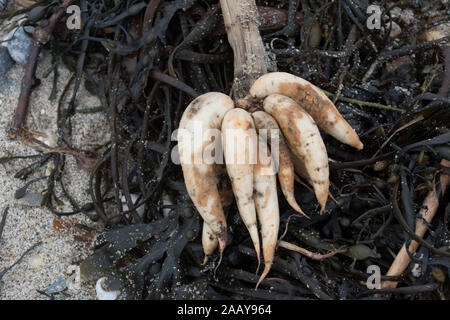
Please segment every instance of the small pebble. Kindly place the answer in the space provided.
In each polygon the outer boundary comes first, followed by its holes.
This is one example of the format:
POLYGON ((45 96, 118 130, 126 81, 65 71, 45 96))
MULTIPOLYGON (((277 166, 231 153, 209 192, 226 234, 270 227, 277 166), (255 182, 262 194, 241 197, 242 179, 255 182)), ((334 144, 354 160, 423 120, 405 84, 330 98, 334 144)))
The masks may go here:
POLYGON ((388 163, 389 162, 381 160, 383 161, 377 161, 373 166, 374 171, 383 171, 388 165, 388 163))
POLYGON ((437 282, 444 283, 445 281, 446 276, 443 270, 439 268, 436 268, 432 270, 432 274, 434 278, 437 282))
POLYGON ((7 48, 12 59, 17 63, 22 65, 26 65, 29 53, 30 47, 32 43, 32 35, 34 31, 34 27, 27 26, 23 27, 17 27, 12 30, 7 36, 5 40, 9 40, 2 44, 7 48))
POLYGON ((68 288, 67 286, 67 282, 64 278, 60 278, 62 279, 57 280, 50 285, 44 289, 42 291, 46 293, 48 295, 53 295, 62 292, 68 288))
POLYGON ((415 18, 414 13, 412 9, 407 8, 407 9, 402 10, 402 11, 399 17, 401 21, 407 25, 411 24, 414 22, 415 18))
POLYGON ((402 32, 401 28, 396 22, 392 21, 392 25, 390 33, 389 37, 390 36, 391 38, 395 38, 399 36, 402 32))
POLYGON ((31 268, 37 269, 41 267, 44 263, 43 259, 42 258, 39 254, 36 254, 29 257, 29 264, 31 268))

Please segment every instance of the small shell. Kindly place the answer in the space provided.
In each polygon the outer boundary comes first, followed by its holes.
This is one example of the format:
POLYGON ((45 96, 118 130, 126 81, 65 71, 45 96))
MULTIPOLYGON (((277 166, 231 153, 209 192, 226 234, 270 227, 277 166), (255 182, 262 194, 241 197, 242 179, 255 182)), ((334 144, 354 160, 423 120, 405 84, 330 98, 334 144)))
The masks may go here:
POLYGON ((417 278, 419 278, 422 274, 422 269, 420 264, 416 263, 415 263, 412 268, 411 271, 412 275, 417 278))
POLYGON ((97 299, 100 300, 116 300, 120 293, 120 291, 119 290, 111 291, 106 291, 104 288, 104 282, 108 279, 105 277, 101 277, 96 283, 96 291, 97 299))

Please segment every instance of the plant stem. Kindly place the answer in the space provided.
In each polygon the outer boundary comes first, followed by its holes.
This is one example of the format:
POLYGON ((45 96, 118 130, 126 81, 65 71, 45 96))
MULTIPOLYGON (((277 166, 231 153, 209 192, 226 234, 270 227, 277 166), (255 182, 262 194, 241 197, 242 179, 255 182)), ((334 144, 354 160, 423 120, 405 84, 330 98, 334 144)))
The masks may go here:
POLYGON ((228 40, 234 52, 234 78, 232 92, 233 98, 236 100, 245 97, 254 81, 262 75, 267 73, 267 63, 266 54, 262 39, 259 32, 259 24, 258 11, 254 0, 220 0, 221 7, 228 40))
MULTIPOLYGON (((344 97, 340 96, 338 96, 337 100, 350 103, 356 104, 360 106, 364 106, 373 107, 375 108, 387 110, 399 112, 405 112, 405 110, 398 108, 386 105, 358 100, 344 97)), ((326 95, 330 97, 334 97, 336 95, 325 90, 321 89, 326 95)))

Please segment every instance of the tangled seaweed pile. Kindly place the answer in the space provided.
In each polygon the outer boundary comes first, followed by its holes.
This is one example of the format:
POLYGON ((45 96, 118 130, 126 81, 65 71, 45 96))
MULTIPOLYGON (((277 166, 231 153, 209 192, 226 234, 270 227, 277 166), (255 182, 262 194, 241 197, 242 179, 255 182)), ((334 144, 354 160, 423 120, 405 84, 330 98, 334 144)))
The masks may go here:
MULTIPOLYGON (((178 126, 183 111, 193 98, 210 91, 229 93, 233 85, 233 53, 228 43, 218 1, 165 0, 137 1, 86 0, 42 1, 13 15, 26 14, 26 24, 37 26, 11 134, 43 151, 32 158, 33 162, 15 175, 27 181, 19 193, 38 181, 47 180, 42 204, 58 216, 82 213, 105 224, 106 228, 93 255, 81 264, 82 278, 90 282, 108 275, 108 290, 121 290, 123 298, 143 299, 182 298, 188 299, 245 298, 272 299, 347 299, 386 294, 402 299, 430 299, 449 298, 450 259, 449 206, 441 205, 433 221, 424 223, 428 230, 424 239, 415 235, 416 227, 424 221, 422 203, 427 194, 435 190, 437 202, 444 203, 445 179, 449 174, 450 144, 449 120, 450 60, 449 35, 440 29, 448 15, 444 4, 438 1, 422 2, 415 6, 406 1, 381 3, 380 29, 366 28, 368 2, 361 0, 303 1, 297 9, 297 1, 256 1, 260 17, 260 27, 272 69, 296 74, 323 89, 360 136, 365 148, 358 153, 322 134, 330 159, 330 199, 322 216, 311 188, 297 186, 295 196, 311 219, 298 215, 280 196, 280 228, 283 240, 315 252, 301 250, 306 256, 278 247, 270 275, 255 292, 257 261, 246 228, 240 219, 225 175, 219 183, 229 227, 227 249, 219 266, 213 261, 202 267, 201 229, 199 217, 187 195, 180 166, 171 162, 172 133, 178 126), (34 73, 39 51, 42 46, 51 49, 54 65, 48 72, 57 72, 58 65, 64 64, 73 70, 74 77, 65 87, 74 86, 73 95, 67 105, 60 103, 57 147, 51 147, 25 128, 24 124, 30 92, 37 83, 34 73), (77 150, 70 146, 70 119, 77 112, 104 112, 109 120, 111 136, 109 143, 95 150, 77 150), (421 245, 416 254, 408 254, 413 263, 398 276, 381 276, 382 280, 399 282, 399 288, 366 289, 367 267, 376 264, 385 275, 404 242, 409 248, 414 239, 421 245), (60 179, 66 156, 75 156, 81 168, 91 171, 90 189, 92 203, 78 204, 66 191, 60 179), (100 98, 101 106, 89 110, 77 105, 77 91, 84 77, 86 88, 100 98), (79 30, 67 30, 65 8, 72 4, 80 5, 82 22, 79 30), (59 212, 55 188, 61 188, 74 209, 70 212, 59 212), (40 169, 49 161, 55 162, 49 175, 40 169), (329 257, 326 253, 337 250, 339 254, 329 257)), ((7 156, 3 162, 15 159, 7 156)))

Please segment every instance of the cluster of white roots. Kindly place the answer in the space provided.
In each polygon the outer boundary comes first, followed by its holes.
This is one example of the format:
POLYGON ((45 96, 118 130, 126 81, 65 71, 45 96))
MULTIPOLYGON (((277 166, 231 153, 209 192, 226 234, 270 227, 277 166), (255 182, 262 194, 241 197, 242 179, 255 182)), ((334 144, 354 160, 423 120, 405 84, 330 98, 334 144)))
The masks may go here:
POLYGON ((247 97, 238 101, 237 109, 229 96, 216 92, 205 93, 192 101, 183 114, 178 135, 178 148, 187 191, 204 221, 202 238, 205 260, 219 246, 221 256, 226 244, 227 225, 217 185, 217 170, 220 164, 210 160, 216 158, 215 150, 222 150, 228 175, 230 179, 240 215, 249 232, 260 262, 260 244, 258 228, 258 221, 261 230, 263 254, 265 267, 258 283, 266 276, 270 269, 276 248, 279 226, 279 211, 276 180, 277 173, 281 189, 287 201, 295 210, 304 215, 294 196, 294 178, 296 173, 305 179, 313 188, 317 199, 323 211, 328 197, 329 181, 329 173, 327 152, 318 128, 342 142, 361 150, 363 146, 356 133, 340 114, 332 102, 315 86, 303 79, 287 73, 276 72, 263 75, 254 83, 247 97), (214 130, 220 134, 198 134, 198 128, 205 131, 214 130), (247 107, 256 103, 261 111, 250 112, 246 110, 259 109, 247 107), (213 157, 204 157, 209 153, 213 157))

